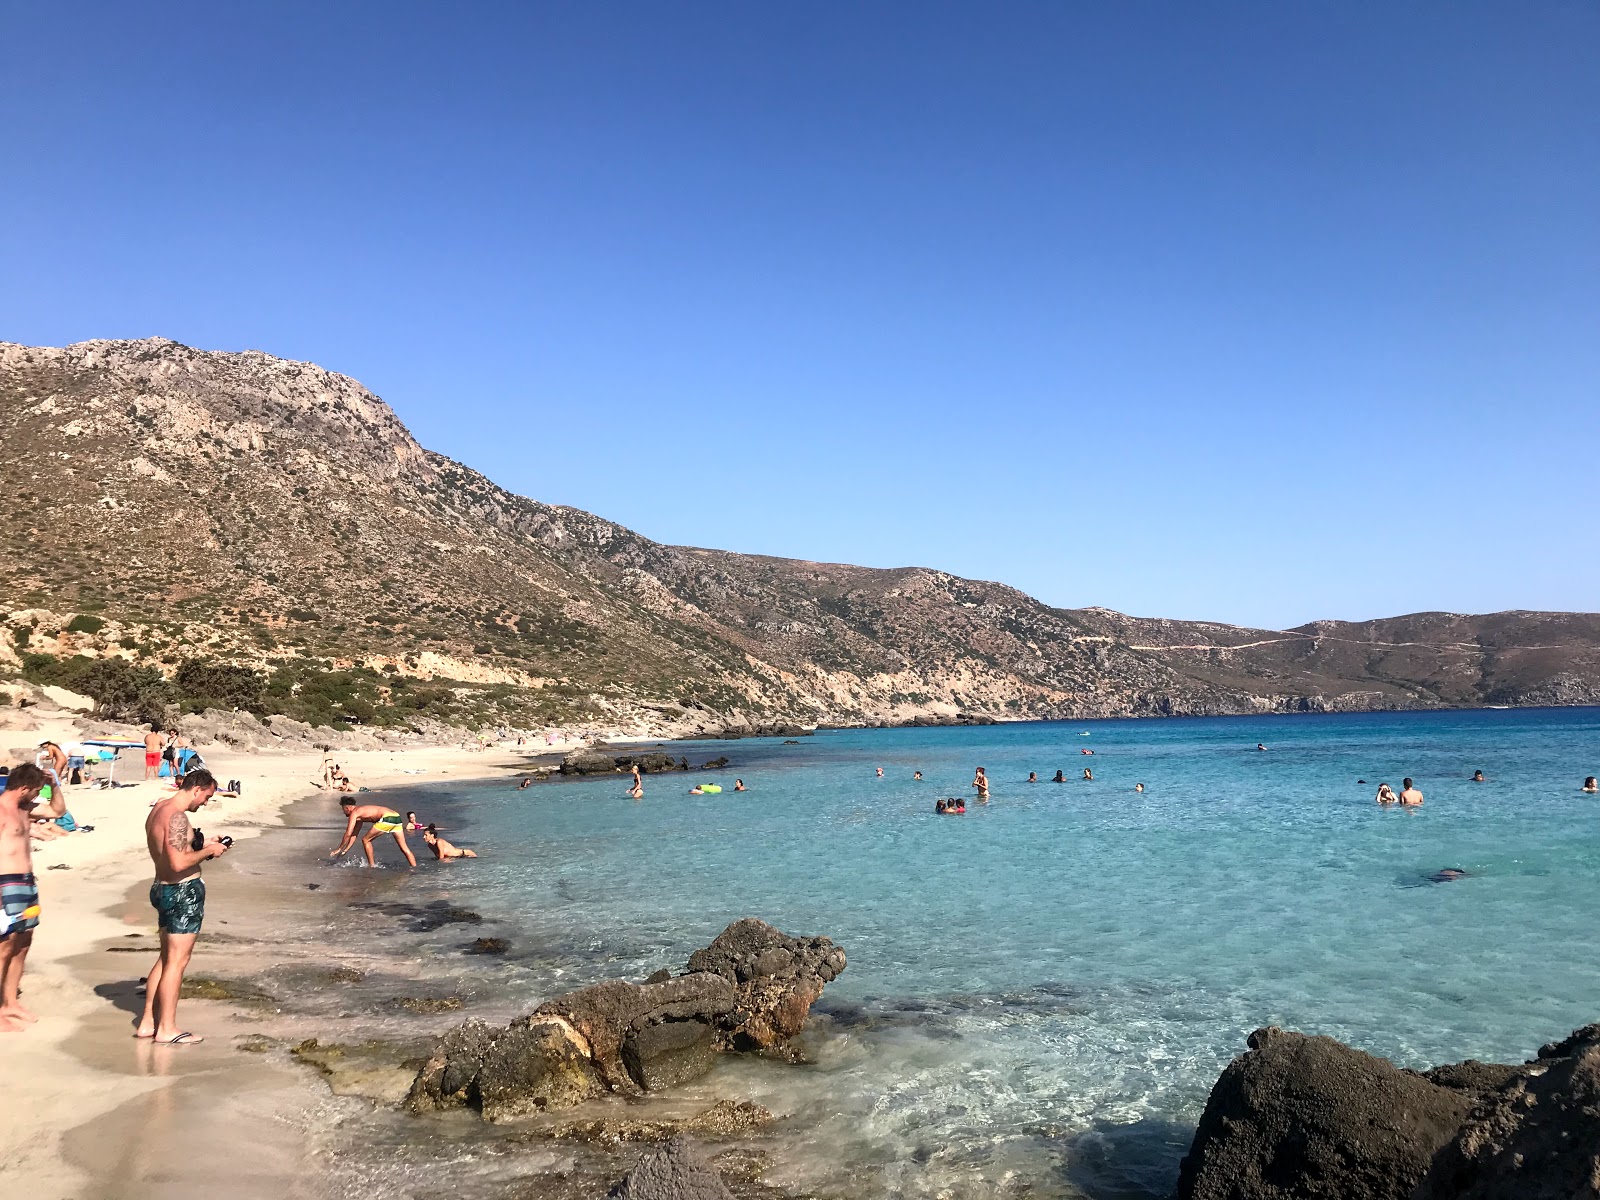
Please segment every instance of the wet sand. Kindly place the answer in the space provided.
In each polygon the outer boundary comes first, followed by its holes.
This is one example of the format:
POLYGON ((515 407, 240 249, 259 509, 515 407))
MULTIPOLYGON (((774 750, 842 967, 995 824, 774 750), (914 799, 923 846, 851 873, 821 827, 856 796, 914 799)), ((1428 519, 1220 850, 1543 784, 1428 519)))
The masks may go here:
MULTIPOLYGON (((7 1173, 35 1197, 147 1200, 216 1194, 252 1200, 452 1196, 481 1200, 600 1196, 670 1124, 692 1118, 739 1089, 724 1075, 645 1101, 610 1099, 513 1126, 489 1126, 469 1112, 413 1117, 397 1107, 433 1037, 469 1016, 501 1023, 542 1001, 549 959, 569 949, 521 944, 516 928, 476 909, 469 862, 405 868, 389 838, 379 852, 380 870, 326 862, 341 821, 332 797, 319 795, 284 808, 280 825, 208 867, 208 915, 186 981, 222 999, 183 999, 182 1024, 207 1036, 204 1046, 160 1048, 130 1037, 154 942, 143 880, 114 896, 97 939, 61 963, 86 1002, 73 1034, 54 1050, 64 1062, 60 1091, 94 1099, 76 1107, 60 1095, 58 1137, 7 1163, 7 1173), (507 938, 512 952, 504 957, 469 953, 475 938, 507 938)), ((776 1196, 757 1182, 761 1138, 722 1139, 714 1147, 740 1196, 776 1196)), ((459 826, 468 821, 466 803, 434 797, 425 785, 373 794, 375 799, 459 826)))

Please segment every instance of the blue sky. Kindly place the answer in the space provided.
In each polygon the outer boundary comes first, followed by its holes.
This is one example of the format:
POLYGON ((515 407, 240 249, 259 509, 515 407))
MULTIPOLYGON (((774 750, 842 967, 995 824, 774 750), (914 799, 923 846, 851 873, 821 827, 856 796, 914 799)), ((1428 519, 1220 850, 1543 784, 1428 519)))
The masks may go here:
POLYGON ((10 4, 0 26, 0 339, 42 344, 159 334, 205 348, 266 350, 354 375, 390 402, 424 442, 528 496, 587 508, 664 541, 881 566, 922 564, 1014 584, 1051 603, 1274 626, 1431 609, 1600 608, 1595 440, 1600 428, 1600 11, 1594 3, 1107 3, 764 5, 10 4))

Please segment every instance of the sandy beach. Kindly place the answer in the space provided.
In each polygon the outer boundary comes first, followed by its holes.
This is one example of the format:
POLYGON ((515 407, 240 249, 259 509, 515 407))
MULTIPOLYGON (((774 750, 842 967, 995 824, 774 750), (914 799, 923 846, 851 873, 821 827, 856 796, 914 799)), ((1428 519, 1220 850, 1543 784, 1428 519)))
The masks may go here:
MULTIPOLYGON (((95 829, 35 846, 34 855, 43 911, 22 984, 26 1001, 43 1018, 32 1029, 0 1038, 0 1089, 24 1099, 0 1126, 0 1173, 38 1200, 129 1193, 130 1176, 92 1177, 110 1167, 100 1147, 65 1144, 68 1133, 122 1128, 114 1113, 143 1097, 142 1113, 171 1113, 171 1106, 147 1101, 194 1071, 240 1073, 239 1086, 224 1090, 269 1107, 273 1088, 323 1086, 303 1071, 296 1081, 233 1049, 226 1025, 226 1005, 185 1000, 186 1018, 213 1039, 193 1048, 155 1048, 131 1039, 131 1018, 116 1002, 116 992, 149 968, 144 955, 104 953, 106 945, 141 935, 135 945, 155 947, 154 913, 128 901, 146 888, 152 872, 144 845, 143 822, 151 803, 171 790, 169 781, 153 781, 116 789, 71 786, 67 802, 76 820, 95 829)), ((195 820, 209 831, 226 832, 242 843, 277 825, 293 802, 323 794, 315 785, 323 756, 316 749, 245 754, 220 746, 200 746, 216 776, 242 782, 241 796, 216 798, 195 820)), ((561 749, 541 744, 520 749, 511 743, 483 748, 421 746, 336 753, 355 783, 365 788, 506 776, 536 752, 561 749)), ((65 711, 32 719, 14 712, 0 732, 0 745, 13 763, 23 761, 18 752, 47 738, 64 743, 80 738, 80 719, 65 711)), ((208 956, 227 943, 226 920, 244 897, 221 896, 198 944, 189 976, 205 976, 208 956)), ((244 1164, 229 1114, 208 1114, 233 1132, 228 1160, 235 1183, 244 1164)), ((117 767, 120 779, 135 780, 143 773, 138 754, 128 751, 117 767)), ((278 1178, 285 1163, 270 1155, 261 1163, 263 1178, 278 1178)), ((259 1129, 249 1140, 257 1153, 272 1140, 259 1129)), ((160 1164, 145 1164, 134 1173, 160 1179, 160 1164)), ((136 1128, 121 1143, 138 1144, 136 1128)))

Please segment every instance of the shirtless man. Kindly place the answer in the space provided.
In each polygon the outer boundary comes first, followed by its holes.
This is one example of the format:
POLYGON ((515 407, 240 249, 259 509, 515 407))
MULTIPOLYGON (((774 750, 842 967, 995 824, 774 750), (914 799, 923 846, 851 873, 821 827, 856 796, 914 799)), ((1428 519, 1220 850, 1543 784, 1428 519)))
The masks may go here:
POLYGON ((144 760, 145 770, 144 778, 148 781, 158 778, 164 744, 164 736, 161 732, 158 724, 152 723, 150 731, 143 739, 145 748, 144 760))
POLYGON ((195 849, 190 814, 204 806, 218 789, 211 772, 199 768, 185 776, 184 786, 152 807, 146 822, 147 847, 156 873, 148 897, 159 918, 160 953, 146 980, 146 1005, 135 1031, 136 1038, 147 1038, 159 1045, 196 1045, 205 1039, 178 1028, 176 1013, 183 976, 204 919, 206 892, 200 869, 203 862, 226 854, 229 844, 214 836, 195 849))
POLYGON ((424 828, 423 837, 425 843, 439 861, 447 860, 478 857, 474 850, 459 847, 439 836, 434 825, 430 824, 424 828))
POLYGON ((5 790, 0 795, 0 1033, 18 1032, 39 1018, 20 1004, 18 997, 25 960, 40 913, 36 879, 33 872, 31 841, 32 812, 47 778, 37 767, 24 765, 14 769, 7 778, 5 790))
POLYGON ((1399 803, 1403 806, 1421 806, 1424 801, 1423 794, 1415 787, 1412 778, 1403 778, 1403 789, 1399 797, 1399 803))
POLYGON ((330 858, 339 858, 353 848, 360 826, 370 824, 371 828, 362 838, 362 846, 368 867, 376 867, 373 841, 382 834, 392 834, 410 866, 415 867, 417 863, 405 840, 403 819, 398 813, 384 806, 369 804, 359 804, 352 799, 340 802, 348 820, 341 844, 330 854, 330 858))

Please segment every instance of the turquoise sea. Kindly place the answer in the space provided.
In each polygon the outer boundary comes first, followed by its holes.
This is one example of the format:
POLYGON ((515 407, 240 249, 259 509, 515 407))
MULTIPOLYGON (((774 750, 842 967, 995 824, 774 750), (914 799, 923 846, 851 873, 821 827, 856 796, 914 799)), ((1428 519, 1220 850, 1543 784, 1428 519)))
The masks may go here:
POLYGON ((851 961, 819 1006, 810 1068, 730 1063, 716 1086, 764 1102, 782 1115, 771 1180, 841 1195, 1166 1197, 1212 1081, 1254 1027, 1271 1024, 1328 1034, 1413 1067, 1468 1058, 1516 1060, 1600 1015, 1600 798, 1579 792, 1583 776, 1600 773, 1600 709, 1537 710, 1032 723, 978 728, 825 732, 788 747, 769 740, 685 745, 691 763, 728 754, 728 770, 647 777, 644 800, 629 800, 624 778, 454 789, 456 834, 485 853, 453 878, 543 952, 520 976, 531 1000, 599 978, 677 965, 736 916, 757 915, 791 932, 832 936, 851 961), (1427 796, 1418 810, 1380 809, 1373 793, 1410 775, 1427 796), (991 804, 975 805, 969 783, 980 764, 993 780, 991 804), (965 817, 935 816, 936 799, 968 796, 965 817), (701 778, 725 785, 716 797, 685 794, 701 778), (1446 866, 1468 872, 1454 883, 1428 881, 1446 866))

